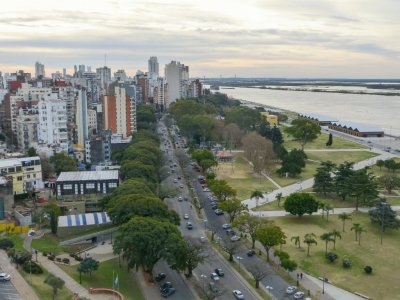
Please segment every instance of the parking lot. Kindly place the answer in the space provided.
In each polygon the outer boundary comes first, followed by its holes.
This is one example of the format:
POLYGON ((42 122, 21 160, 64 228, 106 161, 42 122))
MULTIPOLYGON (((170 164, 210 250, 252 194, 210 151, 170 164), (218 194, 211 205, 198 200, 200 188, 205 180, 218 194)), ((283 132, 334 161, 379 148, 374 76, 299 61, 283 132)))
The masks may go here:
POLYGON ((0 300, 20 300, 22 299, 19 295, 14 287, 10 281, 3 281, 5 282, 0 282, 0 300))

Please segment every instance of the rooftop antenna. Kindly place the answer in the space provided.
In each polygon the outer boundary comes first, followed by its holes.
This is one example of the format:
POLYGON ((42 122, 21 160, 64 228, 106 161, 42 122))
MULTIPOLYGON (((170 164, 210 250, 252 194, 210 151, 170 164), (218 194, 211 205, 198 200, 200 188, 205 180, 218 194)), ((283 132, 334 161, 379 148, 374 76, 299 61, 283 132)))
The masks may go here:
POLYGON ((105 66, 107 66, 107 55, 105 53, 105 66))

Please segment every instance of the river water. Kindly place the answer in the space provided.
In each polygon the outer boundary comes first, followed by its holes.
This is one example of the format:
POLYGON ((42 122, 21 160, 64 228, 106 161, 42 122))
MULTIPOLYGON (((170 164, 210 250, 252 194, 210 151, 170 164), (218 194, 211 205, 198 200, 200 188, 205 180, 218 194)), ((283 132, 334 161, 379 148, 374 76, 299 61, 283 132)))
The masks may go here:
POLYGON ((376 126, 383 128, 386 134, 391 134, 396 136, 400 136, 400 96, 390 96, 358 94, 333 93, 279 90, 251 88, 243 88, 239 87, 232 89, 225 89, 222 86, 220 92, 226 94, 231 97, 241 100, 245 100, 274 107, 301 113, 312 113, 325 115, 341 121, 348 121, 366 124, 376 126))

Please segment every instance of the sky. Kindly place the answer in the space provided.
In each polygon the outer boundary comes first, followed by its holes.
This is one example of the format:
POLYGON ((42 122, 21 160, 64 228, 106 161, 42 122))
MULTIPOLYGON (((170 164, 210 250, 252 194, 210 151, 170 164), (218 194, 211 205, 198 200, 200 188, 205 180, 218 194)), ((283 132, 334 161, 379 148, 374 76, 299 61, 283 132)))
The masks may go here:
POLYGON ((399 78, 400 68, 400 1, 396 0, 204 0, 197 1, 175 0, 73 0, 60 1, 35 0, 13 0, 0 3, 0 72, 13 72, 21 69, 34 73, 34 65, 37 60, 46 66, 46 75, 66 67, 67 73, 72 74, 74 65, 84 64, 93 68, 104 66, 106 53, 108 65, 112 70, 123 69, 131 76, 138 70, 147 71, 147 61, 150 56, 157 56, 161 72, 169 61, 176 60, 190 67, 190 77, 275 77, 298 78, 399 78))

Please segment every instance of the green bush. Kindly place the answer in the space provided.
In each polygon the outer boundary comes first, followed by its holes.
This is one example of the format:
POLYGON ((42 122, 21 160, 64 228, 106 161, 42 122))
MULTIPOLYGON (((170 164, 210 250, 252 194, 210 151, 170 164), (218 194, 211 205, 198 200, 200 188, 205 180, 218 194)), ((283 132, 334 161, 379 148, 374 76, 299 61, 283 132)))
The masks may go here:
POLYGON ((11 239, 7 238, 5 238, 0 240, 0 249, 6 250, 7 249, 12 248, 14 247, 14 243, 11 239))
POLYGON ((370 274, 372 273, 373 269, 371 266, 368 265, 364 267, 364 269, 365 273, 370 274))
POLYGON ((46 256, 49 254, 47 252, 43 252, 43 256, 47 257, 46 256))
POLYGON ((53 255, 49 255, 48 258, 49 260, 54 261, 55 260, 55 256, 53 255))
POLYGON ((351 266, 350 260, 348 258, 344 258, 346 259, 343 259, 343 263, 342 264, 344 268, 350 268, 351 266))
POLYGON ((334 262, 338 257, 338 255, 332 252, 330 252, 326 254, 326 258, 331 262, 334 262))
POLYGON ((43 272, 43 271, 39 264, 38 264, 33 261, 30 262, 28 261, 23 264, 23 270, 28 273, 37 274, 42 274, 43 272))
POLYGON ((68 258, 64 258, 62 259, 63 263, 68 264, 70 263, 70 260, 68 258))

